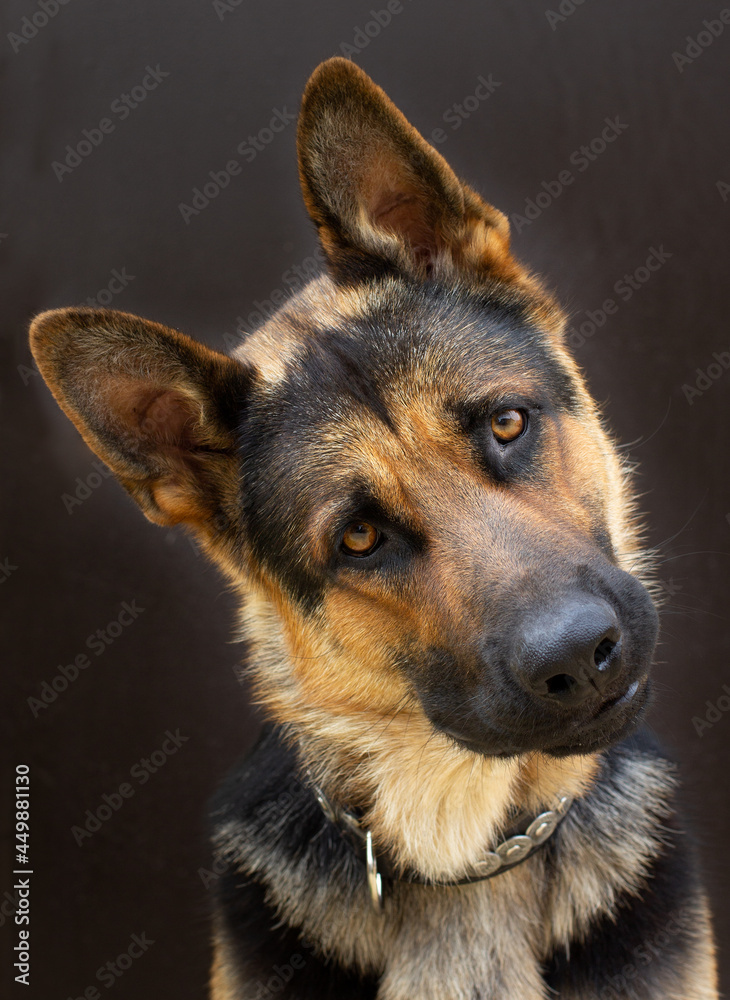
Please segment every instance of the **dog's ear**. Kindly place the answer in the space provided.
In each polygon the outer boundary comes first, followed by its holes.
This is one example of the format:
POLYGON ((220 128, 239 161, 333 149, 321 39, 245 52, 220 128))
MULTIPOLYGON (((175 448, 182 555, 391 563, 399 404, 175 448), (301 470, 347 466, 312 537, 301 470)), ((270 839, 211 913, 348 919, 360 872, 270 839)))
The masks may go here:
POLYGON ((509 252, 508 219, 459 180, 441 155, 429 145, 375 83, 351 61, 337 57, 322 63, 311 76, 305 91, 298 126, 299 172, 306 206, 318 229, 334 278, 346 284, 397 270, 420 277, 453 274, 463 270, 510 280, 523 274, 509 252))
POLYGON ((31 348, 39 369, 58 402, 90 446, 111 469, 151 521, 168 525, 183 523, 208 531, 213 524, 217 533, 227 530, 235 511, 238 480, 236 465, 236 429, 251 377, 240 364, 171 329, 115 310, 61 309, 43 313, 33 320, 30 330, 31 348))

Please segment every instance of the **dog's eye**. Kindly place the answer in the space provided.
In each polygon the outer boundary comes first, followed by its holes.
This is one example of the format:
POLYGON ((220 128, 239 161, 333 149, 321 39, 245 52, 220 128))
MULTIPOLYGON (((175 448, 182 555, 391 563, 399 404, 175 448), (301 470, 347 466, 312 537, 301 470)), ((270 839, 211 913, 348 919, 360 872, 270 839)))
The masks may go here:
POLYGON ((494 413, 491 418, 491 430, 498 442, 506 444, 515 440, 525 431, 527 424, 527 417, 523 411, 515 409, 504 409, 494 413))
POLYGON ((381 536, 379 531, 372 525, 366 522, 352 522, 345 530, 342 541, 342 547, 349 555, 364 556, 369 555, 377 546, 381 536))

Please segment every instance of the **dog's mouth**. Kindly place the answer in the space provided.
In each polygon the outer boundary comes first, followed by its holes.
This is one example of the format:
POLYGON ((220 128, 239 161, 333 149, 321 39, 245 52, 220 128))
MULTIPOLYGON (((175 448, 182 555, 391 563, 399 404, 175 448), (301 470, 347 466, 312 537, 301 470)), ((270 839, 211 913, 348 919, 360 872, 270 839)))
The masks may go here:
POLYGON ((609 713, 612 709, 617 708, 623 705, 629 705, 637 693, 641 684, 640 680, 635 680, 627 689, 626 691, 619 695, 605 700, 594 713, 593 718, 597 719, 609 713))
POLYGON ((540 732, 535 731, 523 739, 517 733, 504 730, 493 732, 484 740, 472 738, 450 727, 438 727, 462 748, 483 755, 503 758, 536 751, 553 756, 584 755, 605 749, 629 735, 640 723, 649 701, 650 693, 650 683, 648 675, 634 680, 623 692, 604 700, 594 711, 589 719, 581 718, 567 719, 540 732))
POLYGON ((563 756, 571 754, 585 754, 604 749, 626 737, 639 725, 647 707, 650 695, 650 682, 647 676, 632 682, 624 692, 602 703, 588 722, 577 725, 574 732, 563 733, 559 736, 557 745, 544 746, 544 752, 556 756, 563 756))

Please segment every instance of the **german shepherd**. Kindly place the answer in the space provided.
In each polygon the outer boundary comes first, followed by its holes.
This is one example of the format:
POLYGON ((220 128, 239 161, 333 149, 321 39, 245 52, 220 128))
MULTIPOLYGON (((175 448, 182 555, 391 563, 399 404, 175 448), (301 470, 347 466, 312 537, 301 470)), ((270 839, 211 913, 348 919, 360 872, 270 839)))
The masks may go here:
POLYGON ((328 267, 226 357, 171 329, 121 312, 81 308, 43 312, 30 326, 34 356, 57 401, 152 522, 186 525, 238 590, 255 692, 270 721, 252 754, 226 782, 212 809, 218 880, 212 1000, 254 1000, 276 996, 306 1000, 578 1000, 709 1000, 718 996, 710 919, 693 852, 676 813, 674 768, 637 726, 649 698, 649 672, 659 624, 651 592, 651 559, 642 546, 629 476, 565 341, 566 316, 541 284, 510 254, 507 218, 461 181, 363 71, 339 57, 320 64, 306 87, 298 128, 299 167, 305 203, 318 231, 328 267))

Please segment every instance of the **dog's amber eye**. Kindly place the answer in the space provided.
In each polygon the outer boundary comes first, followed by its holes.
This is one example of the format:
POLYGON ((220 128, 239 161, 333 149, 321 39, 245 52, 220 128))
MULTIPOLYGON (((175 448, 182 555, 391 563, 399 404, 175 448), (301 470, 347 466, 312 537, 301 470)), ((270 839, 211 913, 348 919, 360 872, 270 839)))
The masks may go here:
POLYGON ((342 542, 343 549, 350 554, 361 556, 367 555, 374 550, 380 538, 380 533, 374 526, 366 522, 352 522, 345 530, 342 542))
POLYGON ((496 439, 501 443, 509 443, 519 437, 524 431, 527 423, 525 414, 522 411, 514 409, 504 409, 493 414, 491 418, 491 429, 496 439))

